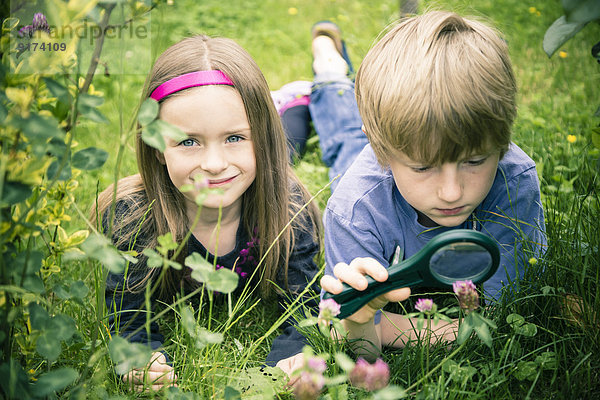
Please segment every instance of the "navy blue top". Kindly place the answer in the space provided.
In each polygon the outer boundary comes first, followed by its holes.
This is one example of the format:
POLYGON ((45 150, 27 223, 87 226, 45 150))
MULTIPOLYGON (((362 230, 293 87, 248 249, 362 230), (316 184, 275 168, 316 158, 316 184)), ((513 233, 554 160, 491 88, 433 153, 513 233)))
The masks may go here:
MULTIPOLYGON (((144 289, 132 291, 127 290, 123 291, 124 274, 108 273, 105 295, 111 333, 116 331, 116 321, 119 325, 119 334, 132 342, 146 343, 155 350, 163 345, 164 337, 160 332, 156 322, 151 323, 149 336, 143 326, 146 321, 145 293, 144 289), (143 327, 132 335, 139 327, 143 327)), ((288 261, 288 294, 278 295, 279 310, 284 311, 283 303, 291 301, 284 296, 296 297, 296 294, 303 291, 319 270, 313 259, 320 249, 314 238, 312 229, 295 226, 293 230, 295 237, 294 246, 288 261)), ((239 276, 238 287, 233 295, 241 292, 254 271, 257 262, 254 250, 255 238, 249 238, 240 223, 236 236, 236 244, 234 250, 227 254, 216 258, 218 267, 232 269, 237 259, 236 270, 239 276)), ((291 317, 282 325, 283 333, 274 340, 265 364, 273 366, 280 360, 290 357, 301 352, 306 340, 293 326, 295 322, 291 317)), ((137 264, 130 264, 127 273, 128 282, 130 286, 144 278, 148 272, 145 256, 139 255, 137 264)), ((206 258, 209 263, 214 263, 214 256, 191 234, 187 247, 188 254, 196 252, 206 258)), ((141 233, 137 238, 133 249, 141 254, 149 240, 141 233)), ((128 206, 124 200, 117 203, 115 220, 128 211, 128 206)), ((284 274, 280 271, 276 282, 280 288, 285 289, 284 274)), ((311 300, 308 305, 313 309, 317 308, 316 300, 311 300)), ((156 303, 156 296, 151 299, 152 306, 156 303)), ((318 288, 314 287, 311 295, 318 292, 318 288)), ((300 221, 300 226, 311 225, 302 223, 305 219, 300 221)), ((128 250, 127 245, 119 250, 128 250)), ((190 278, 188 269, 186 280, 190 278)), ((104 227, 108 218, 104 218, 104 227)))

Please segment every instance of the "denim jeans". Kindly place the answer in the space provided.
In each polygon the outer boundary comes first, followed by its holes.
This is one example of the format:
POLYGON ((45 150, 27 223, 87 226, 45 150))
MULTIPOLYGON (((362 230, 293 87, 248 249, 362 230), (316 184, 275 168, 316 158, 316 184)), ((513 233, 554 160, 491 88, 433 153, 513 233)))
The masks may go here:
POLYGON ((310 113, 316 133, 318 133, 323 162, 329 167, 329 174, 330 180, 340 175, 331 185, 331 191, 335 189, 341 177, 368 142, 366 135, 361 131, 362 121, 359 114, 355 97, 354 84, 350 79, 344 76, 333 76, 317 75, 314 81, 309 106, 310 113))

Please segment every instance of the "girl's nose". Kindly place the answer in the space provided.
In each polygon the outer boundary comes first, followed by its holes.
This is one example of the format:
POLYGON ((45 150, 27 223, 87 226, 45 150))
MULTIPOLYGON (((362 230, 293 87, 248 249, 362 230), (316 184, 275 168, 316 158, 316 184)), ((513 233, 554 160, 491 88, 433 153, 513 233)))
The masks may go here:
POLYGON ((442 166, 442 173, 440 177, 441 180, 438 189, 438 198, 447 203, 454 203, 458 201, 462 198, 463 190, 463 184, 456 164, 447 164, 442 166))
POLYGON ((223 151, 218 148, 213 147, 207 149, 201 157, 202 157, 200 165, 203 170, 212 175, 217 175, 228 167, 228 162, 223 151))

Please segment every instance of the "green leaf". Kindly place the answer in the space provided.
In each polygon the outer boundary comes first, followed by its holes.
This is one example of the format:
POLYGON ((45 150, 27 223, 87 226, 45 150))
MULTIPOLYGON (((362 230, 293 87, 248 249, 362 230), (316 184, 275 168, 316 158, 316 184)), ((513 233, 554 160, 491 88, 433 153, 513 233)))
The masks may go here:
POLYGON ((349 356, 348 357, 345 353, 337 352, 334 354, 336 365, 337 365, 344 371, 348 373, 354 369, 355 365, 355 364, 349 356))
POLYGON ((4 122, 8 114, 8 112, 4 104, 0 103, 0 123, 4 122))
POLYGON ((106 237, 98 234, 91 234, 81 246, 82 251, 90 258, 97 260, 105 266, 110 272, 117 273, 121 273, 125 267, 125 260, 114 246, 110 242, 106 237))
POLYGON ((196 332, 197 324, 193 311, 189 306, 184 306, 180 313, 181 320, 181 324, 182 324, 184 328, 190 336, 195 337, 196 332))
POLYGON ((374 393, 373 400, 392 400, 401 399, 407 397, 408 395, 402 387, 394 385, 389 385, 374 393))
POLYGON ((567 23, 586 23, 600 19, 600 1, 596 0, 580 0, 576 1, 572 0, 563 0, 563 7, 565 10, 567 23))
POLYGON ((316 325, 318 322, 318 318, 316 317, 310 317, 302 320, 298 323, 299 327, 307 327, 316 325))
POLYGON ((221 269, 211 272, 208 279, 206 283, 209 290, 217 291, 225 294, 233 292, 237 288, 239 276, 234 272, 230 270, 225 268, 221 268, 221 269))
POLYGON ((148 257, 146 265, 151 268, 158 268, 163 266, 163 257, 158 253, 154 250, 149 248, 147 248, 142 251, 142 254, 148 257))
POLYGON ((60 171, 59 170, 61 162, 58 160, 54 160, 50 165, 47 170, 47 176, 51 179, 57 179, 61 181, 65 181, 69 179, 72 175, 71 167, 69 163, 65 163, 60 171))
POLYGON ((139 343, 131 343, 119 336, 113 336, 109 343, 109 354, 111 358, 116 365, 115 370, 117 374, 121 375, 125 374, 134 368, 141 368, 146 366, 151 359, 152 349, 139 343))
POLYGON ((62 390, 77 380, 79 376, 78 372, 72 368, 64 367, 56 370, 50 371, 40 376, 34 386, 34 391, 37 396, 42 397, 47 396, 55 392, 62 390))
POLYGON ((138 121, 140 125, 145 126, 149 124, 157 118, 159 110, 159 106, 157 101, 151 98, 147 98, 142 104, 139 111, 138 116, 138 121))
POLYGON ((60 340, 57 339, 51 331, 44 331, 37 339, 36 345, 36 349, 38 353, 49 361, 52 362, 57 360, 62 350, 60 340))
POLYGON ((79 299, 82 300, 86 297, 89 292, 89 288, 87 287, 83 281, 79 280, 74 282, 70 285, 70 292, 74 297, 79 299))
POLYGON ((154 122, 148 126, 143 129, 141 137, 144 142, 148 145, 162 152, 164 152, 166 145, 165 141, 163 137, 159 131, 155 130, 149 129, 154 122))
POLYGON ((532 361, 520 361, 517 365, 515 373, 515 377, 520 380, 528 380, 532 381, 536 378, 538 367, 536 363, 532 361))
POLYGON ((182 141, 188 138, 188 137, 181 129, 162 120, 158 119, 152 122, 143 129, 142 138, 148 145, 157 149, 163 152, 166 146, 165 137, 170 137, 173 141, 178 142, 182 141))
POLYGON ((157 250, 164 256, 167 256, 169 251, 171 250, 175 250, 178 246, 176 242, 173 239, 171 232, 167 232, 166 234, 162 235, 157 238, 158 244, 157 250))
POLYGON ((196 334, 196 344, 198 348, 202 348, 210 344, 218 344, 222 342, 224 337, 222 333, 214 332, 202 327, 198 327, 196 334))
POLYGON ((28 305, 29 315, 30 321, 32 329, 37 330, 44 330, 50 318, 49 314, 47 312, 43 307, 36 303, 31 303, 28 305))
POLYGON ((79 96, 77 104, 77 109, 81 115, 95 122, 102 123, 107 123, 110 121, 96 108, 103 104, 104 100, 102 97, 90 95, 84 93, 79 96))
POLYGON ((542 353, 536 357, 535 362, 537 364, 544 370, 555 370, 558 366, 558 362, 556 357, 556 353, 551 351, 547 351, 542 353))
POLYGON ((482 342, 490 348, 492 347, 492 341, 491 334, 489 330, 488 325, 483 322, 482 322, 474 324, 474 329, 477 335, 482 341, 482 342))
POLYGON ((4 206, 9 205, 13 205, 24 201, 30 197, 32 193, 31 187, 21 182, 11 181, 5 181, 2 194, 0 205, 4 206))
MULTIPOLYGON (((592 130, 592 142, 593 144, 596 148, 600 149, 600 128, 596 128, 592 130)), ((600 115, 600 107, 597 112, 598 114, 599 117, 600 115)))
POLYGON ((53 137, 60 138, 64 138, 64 131, 59 127, 56 119, 51 117, 43 116, 33 113, 31 113, 29 117, 25 119, 19 118, 15 120, 16 124, 31 141, 45 141, 53 137))
POLYGON ((544 36, 543 43, 543 48, 549 58, 565 43, 577 33, 586 25, 585 23, 567 22, 567 21, 565 16, 561 16, 549 27, 544 36))
POLYGON ((242 399, 241 394, 239 391, 229 386, 225 387, 224 395, 224 399, 227 400, 240 400, 242 399))
POLYGON ((209 277, 210 273, 214 271, 214 266, 198 253, 194 252, 188 256, 185 260, 185 265, 192 269, 191 277, 198 282, 203 283, 207 281, 209 277))
POLYGON ((75 321, 70 317, 64 314, 58 314, 50 319, 46 325, 45 330, 49 333, 53 335, 56 339, 60 341, 64 341, 70 339, 75 333, 77 329, 75 321))
POLYGON ((46 85, 49 91, 62 103, 69 104, 72 100, 71 96, 67 88, 50 78, 45 77, 42 78, 46 85))
POLYGON ((72 159, 72 167, 82 170, 91 170, 96 169, 102 166, 106 161, 108 157, 108 153, 104 150, 94 147, 90 147, 79 151, 73 154, 72 159))

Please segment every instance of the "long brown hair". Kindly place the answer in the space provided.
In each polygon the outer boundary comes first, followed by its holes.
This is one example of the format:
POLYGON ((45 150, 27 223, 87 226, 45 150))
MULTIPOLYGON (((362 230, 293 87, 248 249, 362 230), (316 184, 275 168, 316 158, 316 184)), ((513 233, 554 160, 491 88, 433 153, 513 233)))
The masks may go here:
MULTIPOLYGON (((287 228, 267 255, 266 250, 310 196, 291 168, 287 151, 286 139, 280 118, 273 104, 267 82, 257 65, 250 55, 233 40, 200 35, 184 39, 170 47, 159 56, 147 80, 143 96, 143 101, 161 84, 175 77, 191 72, 205 70, 220 70, 230 78, 243 101, 251 131, 256 161, 256 179, 242 196, 243 208, 240 223, 250 237, 256 228, 259 241, 258 256, 265 257, 261 265, 259 291, 263 297, 269 297, 273 292, 272 282, 276 282, 278 276, 284 276, 286 286, 288 260, 294 241, 292 230, 287 228), (299 188, 302 199, 292 195, 291 187, 299 188)), ((146 247, 155 247, 157 236, 170 232, 177 242, 181 242, 190 228, 183 196, 170 180, 166 166, 158 162, 155 149, 149 146, 142 140, 140 131, 135 139, 139 174, 119 180, 116 200, 125 199, 135 202, 127 216, 114 222, 114 232, 141 220, 150 209, 141 231, 149 234, 151 240, 146 247)), ((317 206, 313 203, 307 206, 305 214, 301 220, 310 224, 305 228, 315 232, 315 240, 320 240, 319 213, 317 206)), ((171 294, 178 290, 181 284, 182 273, 169 269, 166 279, 161 284, 162 296, 171 294)), ((113 188, 109 187, 98 197, 98 215, 104 215, 111 205, 113 188)), ((114 236, 118 246, 129 243, 137 231, 131 229, 114 236)), ((181 262, 187 254, 183 253, 177 259, 181 262)))

